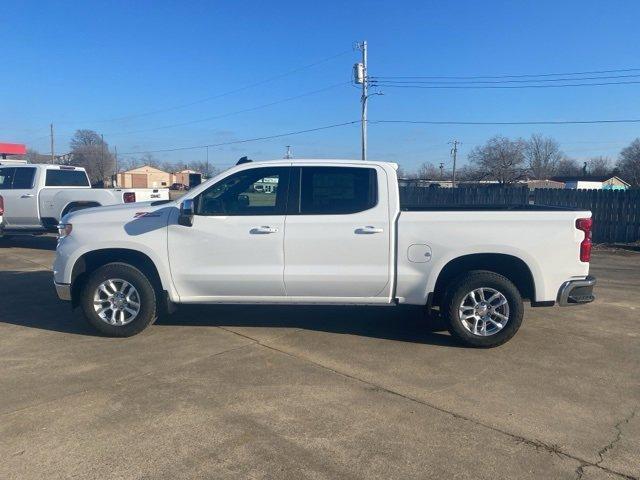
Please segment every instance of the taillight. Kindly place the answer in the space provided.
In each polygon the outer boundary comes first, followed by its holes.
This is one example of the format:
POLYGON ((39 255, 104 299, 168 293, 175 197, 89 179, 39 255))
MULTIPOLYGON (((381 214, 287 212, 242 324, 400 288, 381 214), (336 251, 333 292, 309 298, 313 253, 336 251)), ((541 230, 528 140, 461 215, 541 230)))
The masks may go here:
POLYGON ((125 203, 135 203, 136 201, 136 196, 135 192, 125 192, 123 195, 124 204, 125 203))
POLYGON ((576 220, 576 228, 584 232, 585 236, 580 245, 580 262, 589 262, 592 248, 592 229, 593 223, 591 218, 581 218, 576 220))
POLYGON ((4 215, 4 200, 2 196, 0 196, 0 215, 4 215))

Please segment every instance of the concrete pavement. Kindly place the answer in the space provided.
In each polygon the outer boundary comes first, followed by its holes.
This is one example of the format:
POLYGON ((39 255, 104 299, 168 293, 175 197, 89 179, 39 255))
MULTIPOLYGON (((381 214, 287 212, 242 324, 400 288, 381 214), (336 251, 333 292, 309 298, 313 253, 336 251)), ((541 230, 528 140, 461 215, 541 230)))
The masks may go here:
POLYGON ((524 326, 512 341, 494 350, 462 349, 435 325, 425 325, 411 308, 373 308, 216 306, 181 308, 175 315, 131 339, 99 338, 65 303, 57 301, 51 283, 52 239, 34 238, 1 243, 0 257, 0 478, 327 478, 638 478, 640 474, 640 330, 638 299, 640 292, 640 253, 595 252, 592 271, 599 279, 596 303, 580 308, 527 308, 524 326))

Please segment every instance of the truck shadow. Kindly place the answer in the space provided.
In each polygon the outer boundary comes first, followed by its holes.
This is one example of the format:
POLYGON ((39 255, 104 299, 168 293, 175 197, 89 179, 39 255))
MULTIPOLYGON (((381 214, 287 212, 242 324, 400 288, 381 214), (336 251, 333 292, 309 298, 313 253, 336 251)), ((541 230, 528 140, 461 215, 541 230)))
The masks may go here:
POLYGON ((176 326, 181 325, 198 326, 284 328, 310 330, 407 342, 456 347, 462 347, 446 331, 446 326, 440 317, 425 318, 420 308, 407 306, 387 307, 364 306, 302 305, 183 305, 172 315, 157 321, 156 326, 176 326))
MULTIPOLYGON (((219 305, 199 305, 195 306, 182 306, 171 316, 158 320, 153 328, 177 328, 181 326, 222 327, 291 328, 361 336, 407 342, 456 347, 461 346, 444 331, 443 323, 437 318, 424 319, 419 308, 408 307, 324 306, 219 305)), ((87 324, 78 310, 72 311, 69 303, 58 300, 52 285, 52 273, 46 270, 32 271, 0 271, 0 283, 4 300, 0 303, 0 323, 11 324, 25 327, 79 335, 98 336, 94 329, 87 324)))
POLYGON ((0 238, 0 249, 9 248, 19 248, 35 250, 42 250, 55 251, 56 247, 57 239, 56 235, 52 234, 45 234, 43 235, 34 236, 24 235, 18 235, 0 238))

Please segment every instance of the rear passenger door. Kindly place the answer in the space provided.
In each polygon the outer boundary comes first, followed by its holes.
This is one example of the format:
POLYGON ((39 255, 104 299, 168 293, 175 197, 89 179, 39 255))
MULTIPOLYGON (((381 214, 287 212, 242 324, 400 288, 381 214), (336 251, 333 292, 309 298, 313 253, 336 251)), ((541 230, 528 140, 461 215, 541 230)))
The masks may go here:
POLYGON ((390 261, 391 229, 388 205, 386 174, 382 168, 367 165, 343 167, 321 166, 305 166, 293 168, 285 230, 284 253, 285 262, 284 279, 287 296, 296 297, 313 297, 319 300, 329 297, 347 303, 355 299, 387 296, 390 288, 390 261))
POLYGON ((36 167, 4 167, 0 168, 0 195, 2 195, 4 203, 4 211, 3 222, 7 228, 18 229, 29 229, 41 227, 38 211, 38 200, 34 184, 36 171, 36 167))

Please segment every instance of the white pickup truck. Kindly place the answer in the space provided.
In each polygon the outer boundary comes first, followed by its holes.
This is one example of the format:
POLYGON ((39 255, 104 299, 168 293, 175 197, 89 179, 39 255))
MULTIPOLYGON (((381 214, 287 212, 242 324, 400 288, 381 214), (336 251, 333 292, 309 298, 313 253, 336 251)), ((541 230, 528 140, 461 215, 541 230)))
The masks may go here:
POLYGON ((0 236, 14 234, 35 234, 50 231, 56 231, 56 226, 61 218, 69 212, 87 208, 108 205, 155 200, 168 200, 169 196, 168 189, 93 189, 84 169, 79 167, 43 164, 0 164, 0 236))
POLYGON ((234 303, 420 305, 428 312, 439 308, 453 335, 469 346, 492 347, 511 339, 522 323, 524 298, 534 306, 568 305, 591 302, 595 279, 588 275, 591 244, 591 212, 546 207, 416 207, 401 205, 395 165, 383 162, 304 160, 282 160, 237 165, 187 193, 180 201, 117 206, 71 213, 61 221, 53 280, 59 297, 81 307, 87 320, 102 333, 113 336, 133 336, 155 321, 158 315, 181 303, 234 303))

